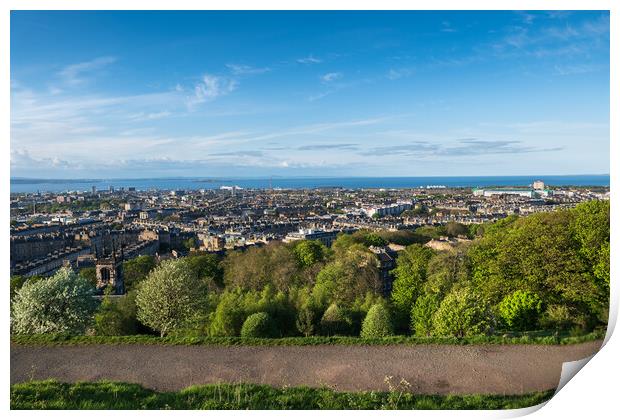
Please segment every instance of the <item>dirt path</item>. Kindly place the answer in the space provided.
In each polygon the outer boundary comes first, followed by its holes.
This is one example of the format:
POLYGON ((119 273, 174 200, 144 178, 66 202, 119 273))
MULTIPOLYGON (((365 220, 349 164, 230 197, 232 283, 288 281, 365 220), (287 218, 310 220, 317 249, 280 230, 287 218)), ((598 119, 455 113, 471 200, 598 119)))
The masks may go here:
POLYGON ((338 345, 253 347, 128 345, 88 345, 45 347, 11 345, 11 383, 52 378, 67 382, 109 380, 139 383, 149 388, 160 390, 178 390, 190 385, 223 382, 243 382, 268 384, 276 386, 328 386, 338 390, 386 390, 384 380, 387 375, 393 376, 395 384, 403 378, 410 382, 412 391, 425 394, 472 393, 518 394, 555 388, 558 383, 563 362, 581 359, 599 350, 601 341, 576 345, 562 346, 518 345, 430 345, 342 346, 338 345))

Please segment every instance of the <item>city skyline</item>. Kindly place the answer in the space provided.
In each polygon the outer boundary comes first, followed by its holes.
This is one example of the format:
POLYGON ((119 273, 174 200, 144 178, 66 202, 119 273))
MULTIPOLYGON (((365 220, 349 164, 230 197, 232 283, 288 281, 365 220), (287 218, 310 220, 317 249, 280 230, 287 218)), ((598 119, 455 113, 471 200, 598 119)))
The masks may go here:
POLYGON ((11 175, 15 177, 70 178, 130 178, 185 176, 419 176, 458 176, 609 173, 609 12, 467 12, 11 12, 11 175))

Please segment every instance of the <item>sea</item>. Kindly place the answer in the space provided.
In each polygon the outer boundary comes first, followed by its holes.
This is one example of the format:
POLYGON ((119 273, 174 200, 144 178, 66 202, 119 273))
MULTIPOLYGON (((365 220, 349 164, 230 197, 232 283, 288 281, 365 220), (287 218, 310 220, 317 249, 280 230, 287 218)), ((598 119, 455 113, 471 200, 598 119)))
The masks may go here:
POLYGON ((216 178, 194 177, 125 179, 53 179, 11 178, 10 189, 11 193, 62 192, 91 191, 93 185, 98 191, 133 187, 138 191, 159 190, 185 190, 216 189, 235 186, 246 189, 301 189, 334 188, 354 189, 375 188, 394 189, 428 187, 489 187, 528 186, 537 180, 542 180, 546 185, 558 187, 567 186, 610 186, 610 175, 561 175, 503 176, 418 177, 311 177, 281 178, 277 177, 251 178, 216 178))

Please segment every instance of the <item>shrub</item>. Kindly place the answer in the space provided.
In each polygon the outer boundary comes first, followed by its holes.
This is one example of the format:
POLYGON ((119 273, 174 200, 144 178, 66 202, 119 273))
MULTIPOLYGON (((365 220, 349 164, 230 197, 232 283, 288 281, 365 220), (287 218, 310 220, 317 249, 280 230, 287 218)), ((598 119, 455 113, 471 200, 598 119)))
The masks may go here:
POLYGON ((419 297, 412 308, 411 315, 411 331, 417 336, 430 336, 433 329, 433 316, 439 307, 441 301, 434 295, 426 295, 419 297))
POLYGON ((433 332, 438 335, 462 337, 484 333, 489 329, 490 321, 486 304, 482 300, 479 295, 467 288, 453 290, 442 302, 433 317, 433 332))
POLYGON ((131 291, 125 296, 112 299, 107 293, 94 317, 94 327, 96 335, 105 336, 116 336, 131 335, 135 334, 137 329, 136 318, 135 291, 131 291))
POLYGON ((384 305, 380 304, 376 304, 371 307, 362 324, 361 335, 362 338, 380 338, 394 335, 394 330, 390 310, 384 305))
POLYGON ((510 329, 522 331, 535 329, 538 323, 539 317, 542 311, 542 302, 537 294, 525 291, 517 290, 512 294, 505 297, 498 306, 498 314, 504 326, 510 329))
POLYGON ((549 305, 543 317, 543 323, 546 327, 555 328, 559 330, 563 330, 569 328, 572 324, 573 314, 571 310, 567 305, 562 305, 557 304, 553 305, 549 305))
POLYGON ((296 326, 298 331, 302 334, 307 337, 311 335, 315 332, 316 312, 308 305, 304 305, 299 311, 297 315, 296 322, 296 326))
POLYGON ((265 312, 258 312, 247 317, 241 329, 241 337, 270 338, 275 337, 277 334, 273 319, 265 312))
POLYGON ((61 268, 55 275, 32 282, 26 282, 22 288, 17 292, 11 310, 11 328, 14 333, 21 334, 38 334, 61 333, 82 334, 90 323, 97 304, 93 296, 95 291, 91 284, 86 280, 79 276, 69 268, 61 268))
POLYGON ((238 294, 229 292, 225 292, 222 296, 212 316, 212 320, 209 331, 211 336, 229 337, 238 336, 245 317, 245 312, 240 298, 238 294))
POLYGON ((325 312, 320 322, 321 328, 321 332, 325 335, 346 335, 351 333, 352 325, 352 321, 346 312, 337 304, 333 302, 325 312))
POLYGON ((163 262, 148 275, 148 277, 139 284, 136 300, 138 311, 137 315, 138 319, 147 326, 159 332, 163 336, 182 326, 200 310, 207 298, 206 281, 195 276, 183 260, 170 260, 163 262))

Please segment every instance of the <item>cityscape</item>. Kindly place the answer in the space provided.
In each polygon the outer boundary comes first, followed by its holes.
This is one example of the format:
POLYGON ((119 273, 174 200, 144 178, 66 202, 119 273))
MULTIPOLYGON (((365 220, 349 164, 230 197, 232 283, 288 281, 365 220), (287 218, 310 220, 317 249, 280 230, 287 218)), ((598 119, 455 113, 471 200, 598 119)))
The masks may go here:
POLYGON ((9 268, 10 410, 514 410, 522 414, 544 406, 567 383, 566 362, 584 365, 604 346, 613 326, 611 242, 610 80, 610 10, 390 10, 286 11, 276 10, 10 10, 10 93, 9 268))
MULTIPOLYGON (((467 226, 493 222, 512 215, 524 215, 570 208, 582 202, 592 200, 610 200, 609 187, 547 187, 543 180, 534 180, 531 185, 515 188, 452 188, 436 185, 405 189, 345 189, 341 188, 309 189, 246 189, 235 186, 223 186, 218 189, 137 191, 135 187, 111 187, 101 192, 94 187, 85 192, 12 194, 11 206, 11 274, 28 276, 53 274, 58 268, 68 264, 76 269, 97 266, 100 259, 107 261, 113 252, 123 252, 126 260, 141 255, 156 255, 160 258, 177 257, 195 251, 222 253, 226 251, 264 245, 274 241, 318 240, 329 248, 339 233, 352 233, 359 230, 386 232, 412 232, 425 226, 459 225, 465 233, 467 226)), ((439 249, 450 247, 468 235, 461 233, 455 237, 441 236, 425 244, 439 249)), ((403 246, 390 244, 381 251, 393 254, 403 246)), ((108 285, 102 282, 98 288, 102 290, 108 285)))

